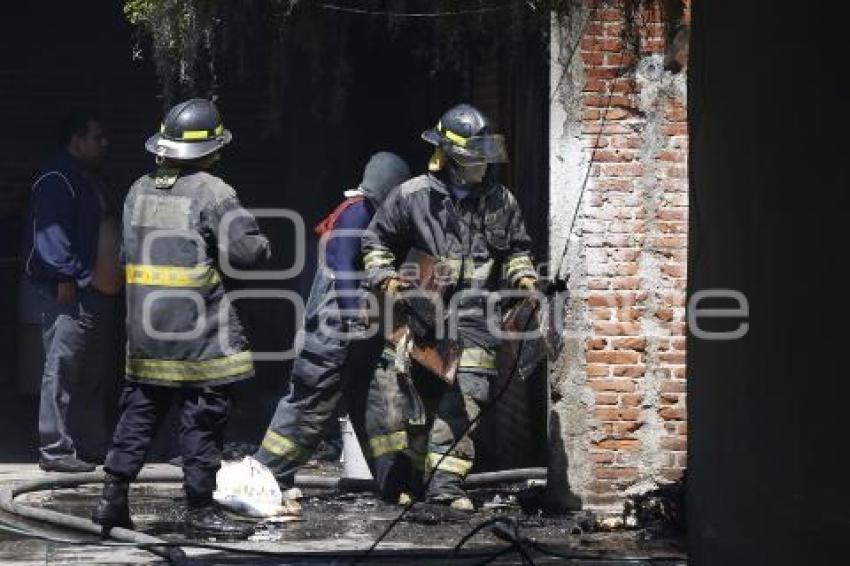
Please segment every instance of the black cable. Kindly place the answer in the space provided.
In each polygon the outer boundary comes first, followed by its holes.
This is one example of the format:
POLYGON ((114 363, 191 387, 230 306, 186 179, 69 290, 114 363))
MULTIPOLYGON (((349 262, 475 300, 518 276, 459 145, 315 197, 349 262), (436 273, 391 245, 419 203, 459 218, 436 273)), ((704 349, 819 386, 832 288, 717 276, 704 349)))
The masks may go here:
MULTIPOLYGON (((604 110, 599 122, 599 130, 595 139, 585 175, 581 186, 579 195, 567 233, 563 252, 560 257, 553 281, 557 282, 562 280, 561 271, 567 255, 572 234, 578 216, 597 152, 599 148, 598 145, 602 135, 614 92, 612 87, 609 83, 609 91, 604 110)), ((595 4, 583 23, 567 62, 563 66, 562 72, 554 92, 550 95, 550 99, 557 93, 564 76, 583 36, 587 24, 594 15, 599 5, 595 4)))
POLYGON ((487 527, 500 522, 509 522, 512 518, 504 516, 497 516, 481 523, 475 527, 465 535, 461 539, 455 546, 453 549, 453 553, 458 553, 466 543, 482 530, 487 527))
POLYGON ((611 103, 614 92, 612 85, 609 85, 609 91, 605 107, 599 121, 599 130, 594 141, 591 153, 584 178, 581 186, 578 200, 574 209, 568 232, 566 234, 566 240, 563 252, 560 256, 553 280, 556 281, 562 280, 561 271, 568 252, 573 230, 578 217, 591 173, 596 155, 599 149, 598 145, 605 127, 608 112, 611 107, 611 103))
MULTIPOLYGON (((479 414, 468 423, 462 434, 458 435, 449 448, 441 456, 434 465, 432 471, 428 476, 421 493, 426 493, 432 482, 439 467, 442 463, 466 436, 470 431, 492 407, 496 406, 510 386, 517 371, 524 343, 521 342, 513 366, 505 383, 491 402, 483 406, 479 414)), ((418 501, 418 497, 413 497, 409 503, 405 505, 401 512, 383 531, 366 551, 351 564, 357 564, 369 557, 376 548, 404 518, 410 510, 418 501)), ((536 301, 522 331, 526 330, 540 306, 540 302, 536 301)))
MULTIPOLYGON (((279 552, 245 548, 241 548, 218 544, 186 541, 168 541, 153 543, 131 542, 114 542, 96 539, 92 540, 74 540, 51 536, 38 533, 0 523, 0 530, 11 534, 58 544, 72 546, 91 546, 113 548, 136 548, 146 550, 150 548, 193 548, 223 552, 235 555, 257 556, 271 558, 307 560, 346 560, 351 559, 354 552, 327 552, 319 551, 297 552, 279 552)), ((405 555, 412 557, 449 559, 453 556, 444 551, 414 551, 405 551, 405 555)), ((485 559, 491 558, 491 553, 475 552, 468 552, 465 557, 472 558, 480 556, 485 559)), ((372 558, 398 560, 399 554, 395 550, 392 554, 378 555, 372 558)))
POLYGON ((362 8, 357 8, 341 6, 325 3, 318 3, 314 6, 327 10, 353 14, 388 17, 411 18, 438 18, 448 16, 477 15, 502 11, 514 9, 525 3, 517 1, 507 5, 485 8, 453 11, 431 12, 395 12, 383 10, 370 10, 362 8))

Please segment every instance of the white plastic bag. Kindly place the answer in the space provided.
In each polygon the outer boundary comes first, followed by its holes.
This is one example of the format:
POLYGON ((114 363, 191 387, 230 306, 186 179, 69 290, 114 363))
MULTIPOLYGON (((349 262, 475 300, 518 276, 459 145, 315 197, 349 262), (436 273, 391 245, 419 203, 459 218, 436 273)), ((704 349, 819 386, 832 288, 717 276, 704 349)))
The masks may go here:
POLYGON ((231 461, 222 461, 221 467, 216 476, 217 488, 213 495, 217 502, 231 512, 255 518, 266 518, 290 515, 300 515, 300 505, 295 501, 284 501, 280 488, 272 472, 265 466, 250 456, 245 456, 241 460, 231 461))

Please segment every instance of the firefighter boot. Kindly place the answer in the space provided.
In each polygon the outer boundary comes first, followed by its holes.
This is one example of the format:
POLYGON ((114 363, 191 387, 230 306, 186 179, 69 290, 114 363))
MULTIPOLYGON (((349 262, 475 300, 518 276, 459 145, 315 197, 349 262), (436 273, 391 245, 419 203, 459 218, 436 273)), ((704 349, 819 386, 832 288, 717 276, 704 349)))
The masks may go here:
POLYGON ((185 520, 187 534, 200 538, 209 537, 232 539, 244 539, 250 536, 254 531, 253 527, 229 518, 215 504, 210 496, 209 498, 190 498, 187 502, 188 509, 185 520))
POLYGON ((102 493, 92 514, 92 521, 102 526, 106 533, 113 527, 133 528, 129 513, 128 498, 129 483, 126 479, 107 474, 102 493))

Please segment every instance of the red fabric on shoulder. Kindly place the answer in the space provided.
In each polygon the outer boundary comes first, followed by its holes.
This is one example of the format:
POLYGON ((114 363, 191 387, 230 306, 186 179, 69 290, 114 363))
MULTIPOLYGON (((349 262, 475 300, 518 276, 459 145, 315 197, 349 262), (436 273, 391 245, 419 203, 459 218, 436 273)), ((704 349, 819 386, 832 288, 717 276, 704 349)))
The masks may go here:
POLYGON ((359 196, 349 197, 341 203, 325 218, 315 226, 314 231, 320 237, 333 230, 339 216, 349 207, 354 204, 364 200, 366 196, 358 195, 359 196))

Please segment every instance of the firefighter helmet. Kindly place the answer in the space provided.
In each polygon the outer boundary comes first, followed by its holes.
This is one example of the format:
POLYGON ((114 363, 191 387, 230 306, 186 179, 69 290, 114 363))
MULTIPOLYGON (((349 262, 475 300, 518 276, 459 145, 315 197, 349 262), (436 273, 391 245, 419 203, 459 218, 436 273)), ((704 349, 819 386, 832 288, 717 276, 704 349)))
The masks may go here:
POLYGON ((145 144, 146 149, 159 157, 181 161, 198 159, 218 151, 231 141, 232 133, 224 128, 222 118, 215 104, 209 100, 196 98, 177 104, 169 110, 161 126, 160 132, 150 137, 145 144))
POLYGON ((450 157, 461 165, 475 165, 508 162, 503 135, 491 133, 492 125, 488 118, 473 106, 466 104, 460 104, 446 111, 434 128, 425 131, 421 136, 423 140, 441 149, 450 157))

